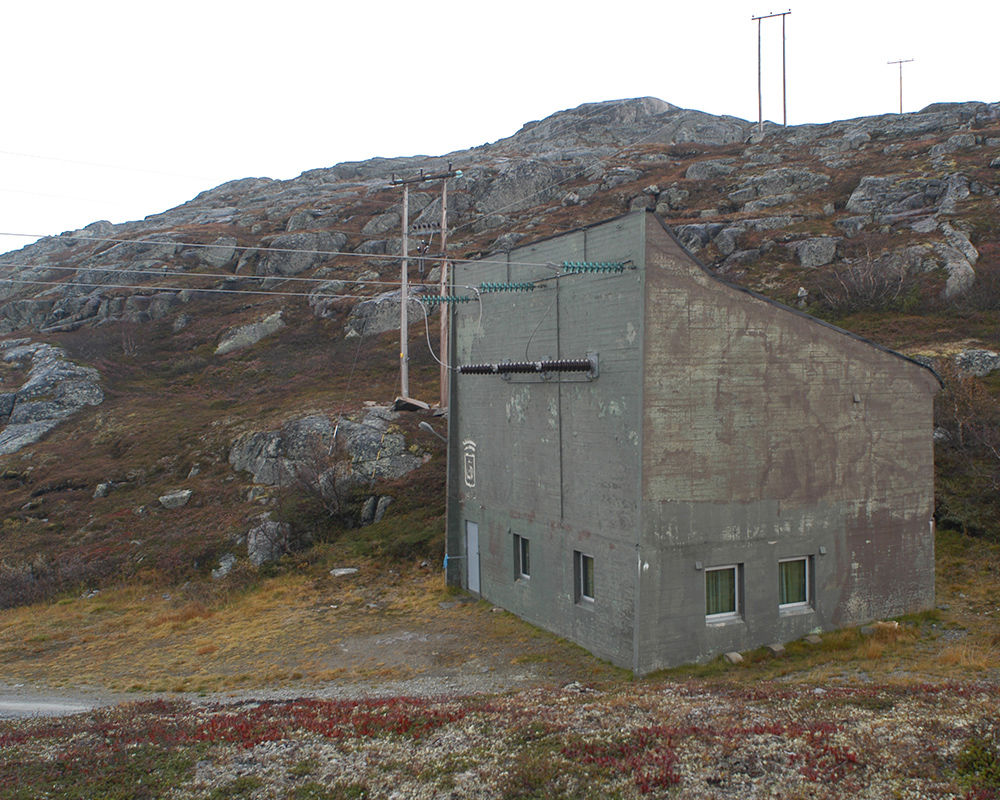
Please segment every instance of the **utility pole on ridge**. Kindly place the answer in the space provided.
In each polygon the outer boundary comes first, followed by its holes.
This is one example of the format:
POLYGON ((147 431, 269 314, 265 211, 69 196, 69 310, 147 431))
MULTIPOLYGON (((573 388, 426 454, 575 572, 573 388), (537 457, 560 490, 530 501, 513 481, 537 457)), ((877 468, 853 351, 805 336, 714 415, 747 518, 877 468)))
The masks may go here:
POLYGON ((903 114, 903 76, 902 65, 905 63, 910 63, 914 61, 914 59, 907 59, 903 60, 898 60, 887 62, 890 65, 897 64, 899 67, 899 113, 903 114))
POLYGON ((761 53, 761 28, 762 20, 780 16, 782 20, 782 73, 783 95, 783 125, 787 127, 787 92, 786 69, 786 51, 785 18, 791 11, 787 11, 752 17, 752 21, 758 21, 758 133, 762 133, 763 129, 762 98, 762 76, 761 53))

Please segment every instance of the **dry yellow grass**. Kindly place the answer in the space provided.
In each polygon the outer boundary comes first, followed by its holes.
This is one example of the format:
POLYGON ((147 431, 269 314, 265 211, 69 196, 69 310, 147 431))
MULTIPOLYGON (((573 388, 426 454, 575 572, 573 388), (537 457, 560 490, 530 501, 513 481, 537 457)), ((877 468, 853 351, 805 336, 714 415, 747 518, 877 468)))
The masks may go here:
MULTIPOLYGON (((55 603, 0 612, 0 674, 5 682, 56 686, 91 685, 121 690, 210 691, 292 684, 310 685, 331 681, 380 681, 474 669, 485 674, 505 670, 569 680, 619 679, 624 675, 572 645, 481 602, 455 602, 437 570, 361 561, 358 574, 337 579, 326 575, 289 574, 264 580, 254 590, 217 598, 197 585, 167 594, 144 585, 108 590, 92 598, 65 598, 55 603)), ((908 619, 878 623, 864 632, 851 628, 824 634, 821 644, 791 643, 781 658, 757 650, 738 668, 719 663, 673 671, 676 677, 748 681, 776 679, 842 683, 866 676, 894 681, 938 679, 1000 680, 1000 623, 994 574, 1000 574, 1000 547, 948 534, 939 540, 938 597, 942 610, 908 619)))
POLYGON ((57 603, 0 612, 0 671, 7 683, 41 683, 52 686, 89 685, 121 690, 176 691, 210 691, 338 680, 402 679, 438 670, 451 670, 473 661, 482 672, 507 666, 513 650, 535 664, 553 664, 558 671, 592 677, 612 675, 615 671, 568 643, 532 628, 506 613, 493 613, 484 603, 458 603, 444 610, 438 603, 454 599, 445 591, 440 574, 417 568, 386 576, 367 564, 356 577, 320 580, 297 574, 265 580, 259 588, 215 605, 138 587, 105 591, 96 597, 65 599, 57 603))

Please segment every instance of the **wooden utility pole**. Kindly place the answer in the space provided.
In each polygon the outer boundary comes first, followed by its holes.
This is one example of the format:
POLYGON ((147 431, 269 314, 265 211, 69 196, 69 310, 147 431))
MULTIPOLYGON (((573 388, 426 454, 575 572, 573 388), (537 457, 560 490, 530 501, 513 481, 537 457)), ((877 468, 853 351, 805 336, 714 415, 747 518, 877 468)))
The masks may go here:
MULTIPOLYGON (((440 332, 439 357, 441 362, 440 367, 440 389, 439 408, 443 410, 449 407, 449 381, 448 370, 449 348, 448 344, 449 316, 446 303, 442 303, 439 318, 440 332)), ((440 296, 447 297, 449 284, 448 275, 447 246, 447 178, 442 181, 442 211, 440 236, 442 257, 440 268, 440 296)))
POLYGON ((401 396, 409 399, 408 370, 408 233, 409 229, 408 214, 408 184, 403 185, 402 230, 402 251, 401 274, 400 342, 401 396))
MULTIPOLYGON (((442 221, 441 230, 442 254, 440 292, 442 296, 446 295, 448 287, 447 276, 446 243, 447 229, 447 178, 460 176, 462 171, 452 171, 450 163, 448 170, 441 173, 427 175, 421 170, 418 176, 406 179, 391 179, 391 185, 403 185, 402 231, 400 360, 401 372, 401 400, 426 409, 426 404, 421 404, 411 400, 409 396, 408 371, 408 235, 409 230, 408 207, 408 185, 436 180, 443 180, 442 199, 442 221)), ((447 347, 448 314, 446 304, 442 304, 441 335, 441 359, 444 363, 441 367, 441 408, 446 407, 448 398, 447 347)))
POLYGON ((752 17, 752 21, 758 21, 758 132, 762 134, 763 130, 762 99, 761 28, 762 20, 780 16, 782 20, 782 72, 783 94, 783 125, 787 127, 787 92, 786 69, 786 52, 785 17, 792 12, 787 11, 752 17))
POLYGON ((897 64, 899 68, 899 113, 903 114, 903 76, 902 65, 905 63, 910 63, 914 61, 914 59, 907 59, 903 60, 899 60, 887 62, 890 65, 897 64))

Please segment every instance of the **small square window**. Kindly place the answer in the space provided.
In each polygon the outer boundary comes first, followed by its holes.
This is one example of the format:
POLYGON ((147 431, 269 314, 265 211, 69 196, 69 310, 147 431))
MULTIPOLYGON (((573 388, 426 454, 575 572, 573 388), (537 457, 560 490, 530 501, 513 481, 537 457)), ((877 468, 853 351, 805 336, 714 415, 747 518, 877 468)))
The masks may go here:
POLYGON ((740 613, 740 600, 739 569, 737 565, 728 566, 705 569, 706 601, 706 618, 710 620, 721 620, 738 617, 740 613))
POLYGON ((779 608, 791 608, 808 606, 811 598, 811 566, 809 557, 780 560, 778 565, 779 587, 779 608))
POLYGON ((574 551, 575 579, 575 594, 577 603, 594 603, 595 595, 594 557, 574 551))
POLYGON ((513 534, 514 548, 515 579, 528 579, 530 576, 530 543, 528 539, 518 534, 513 534))

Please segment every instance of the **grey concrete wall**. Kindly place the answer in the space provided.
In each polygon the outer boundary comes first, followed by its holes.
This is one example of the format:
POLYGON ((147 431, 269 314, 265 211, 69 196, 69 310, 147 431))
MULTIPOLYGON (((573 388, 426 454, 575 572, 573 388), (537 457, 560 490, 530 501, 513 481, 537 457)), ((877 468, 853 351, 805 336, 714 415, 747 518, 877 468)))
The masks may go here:
POLYGON ((457 307, 454 316, 454 350, 457 364, 553 358, 580 358, 593 351, 599 353, 600 377, 592 382, 572 373, 544 380, 534 376, 453 376, 450 410, 451 449, 449 553, 459 557, 450 563, 449 580, 464 586, 464 520, 479 522, 481 595, 538 625, 572 639, 598 655, 628 667, 632 665, 640 438, 642 263, 644 221, 636 215, 469 264, 456 266, 455 285, 552 278, 562 261, 631 261, 634 267, 621 274, 584 274, 546 281, 530 293, 484 294, 481 309, 474 303, 457 307), (581 551, 595 558, 595 603, 577 603, 574 592, 573 551, 581 551), (533 573, 528 581, 515 579, 513 533, 529 538, 533 573), (462 478, 464 442, 475 442, 476 486, 466 487, 462 478))
POLYGON ((938 383, 930 371, 836 329, 721 282, 707 274, 649 214, 637 213, 455 269, 456 286, 549 278, 562 260, 632 261, 636 268, 621 275, 584 275, 545 281, 529 294, 496 293, 455 309, 452 351, 457 364, 600 355, 598 380, 452 375, 449 453, 449 583, 465 586, 464 524, 468 519, 479 524, 482 596, 637 673, 863 621, 913 611, 933 604, 933 512, 932 402, 938 383), (705 619, 705 571, 724 564, 740 564, 743 588, 740 617, 722 624, 705 619), (810 559, 812 592, 807 608, 778 609, 778 561, 795 556, 810 559), (595 558, 596 601, 580 604, 574 594, 574 550, 595 558), (531 541, 532 575, 527 581, 515 576, 514 533, 531 541), (476 444, 476 486, 463 485, 464 444, 476 444))
POLYGON ((933 604, 933 496, 932 401, 938 383, 930 371, 832 328, 713 279, 651 217, 648 232, 642 481, 643 493, 640 671, 706 658, 718 653, 796 638, 810 632, 925 608, 933 604), (743 564, 745 606, 740 620, 712 625, 705 618, 705 567, 743 564), (813 608, 782 614, 778 608, 778 559, 810 556, 816 574, 813 608))

